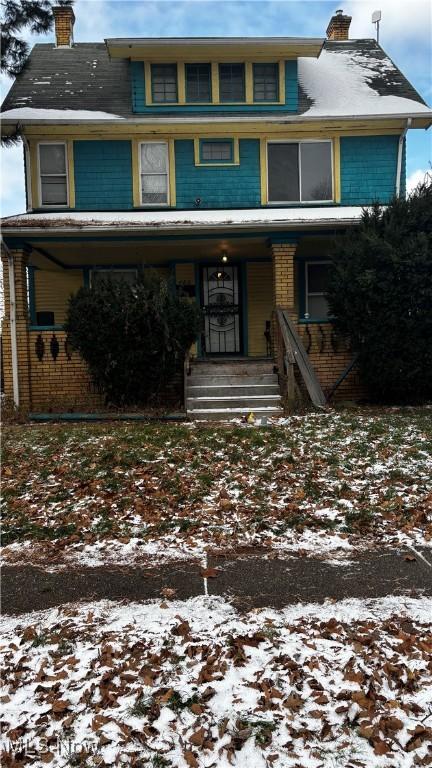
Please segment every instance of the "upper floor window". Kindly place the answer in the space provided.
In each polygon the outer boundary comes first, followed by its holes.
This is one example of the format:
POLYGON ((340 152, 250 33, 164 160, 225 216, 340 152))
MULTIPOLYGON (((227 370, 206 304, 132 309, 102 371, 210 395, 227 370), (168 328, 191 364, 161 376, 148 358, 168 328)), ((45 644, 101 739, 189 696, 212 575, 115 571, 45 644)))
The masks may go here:
POLYGON ((277 102, 279 99, 279 65, 274 63, 253 64, 253 87, 254 101, 259 102, 277 102))
POLYGON ((151 69, 152 91, 152 101, 158 103, 173 103, 177 102, 177 64, 152 64, 151 69))
POLYGON ((46 206, 68 206, 68 193, 67 172, 66 143, 41 143, 38 145, 39 157, 40 199, 41 205, 46 206))
POLYGON ((233 162, 233 144, 232 140, 202 140, 200 145, 201 149, 201 161, 214 163, 221 162, 233 162))
POLYGON ((273 203, 298 202, 320 202, 331 201, 333 197, 332 168, 332 142, 327 141, 281 142, 272 142, 268 144, 268 202, 273 203))
POLYGON ((159 205, 167 205, 169 202, 169 163, 168 146, 167 142, 144 142, 140 144, 140 168, 141 190, 141 204, 154 206, 159 205))
POLYGON ((324 320, 329 317, 329 308, 326 293, 328 288, 329 278, 330 262, 305 262, 305 319, 324 320))
POLYGON ((211 102, 212 95, 211 90, 211 64, 186 64, 185 68, 186 86, 186 102, 211 102))
POLYGON ((219 96, 220 102, 245 102, 245 64, 219 64, 219 96))

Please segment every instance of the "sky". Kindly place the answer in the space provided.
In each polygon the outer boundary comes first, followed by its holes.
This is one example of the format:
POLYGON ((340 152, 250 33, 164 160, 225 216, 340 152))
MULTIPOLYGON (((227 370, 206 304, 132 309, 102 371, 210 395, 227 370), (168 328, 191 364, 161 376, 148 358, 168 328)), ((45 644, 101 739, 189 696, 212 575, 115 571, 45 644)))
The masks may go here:
MULTIPOLYGON (((370 38, 375 36, 375 28, 371 21, 372 11, 382 9, 380 44, 428 104, 432 106, 432 3, 428 0, 355 0, 338 4, 333 0, 239 0, 80 0, 76 0, 74 7, 76 19, 74 31, 75 42, 98 42, 108 37, 146 36, 151 37, 190 36, 301 36, 324 37, 329 19, 337 8, 342 7, 344 12, 352 16, 350 38, 370 38)), ((25 211, 22 146, 1 150, 1 176, 0 203, 2 216, 25 211)), ((409 132, 407 143, 407 187, 412 190, 431 168, 432 158, 432 128, 427 131, 413 130, 409 132)), ((29 44, 53 41, 53 32, 46 36, 27 36, 29 44)), ((12 82, 3 76, 1 84, 3 98, 12 82)))

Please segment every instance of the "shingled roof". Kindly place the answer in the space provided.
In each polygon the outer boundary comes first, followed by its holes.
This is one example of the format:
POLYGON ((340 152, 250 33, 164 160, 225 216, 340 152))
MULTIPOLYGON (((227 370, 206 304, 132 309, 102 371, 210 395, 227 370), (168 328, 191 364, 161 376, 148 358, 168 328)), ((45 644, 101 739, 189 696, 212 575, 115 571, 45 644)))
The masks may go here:
MULTIPOLYGON (((80 43, 69 49, 56 47, 52 44, 36 44, 24 69, 15 81, 2 106, 2 112, 14 111, 4 118, 24 122, 39 115, 33 110, 68 110, 66 117, 72 117, 70 110, 81 113, 82 119, 91 119, 91 114, 84 116, 83 111, 99 113, 99 119, 122 118, 136 119, 144 116, 132 112, 130 69, 128 60, 110 59, 105 43, 80 43)), ((299 58, 299 114, 307 117, 355 115, 379 115, 427 113, 428 109, 421 97, 374 39, 373 40, 326 41, 319 58, 299 58)), ((147 109, 145 117, 179 117, 175 110, 161 112, 156 109, 151 112, 147 109)), ((253 116, 255 120, 262 116, 275 116, 274 112, 263 110, 253 116)), ((237 115, 234 111, 227 112, 227 117, 246 116, 242 109, 237 115)), ((58 120, 58 115, 47 113, 42 119, 58 120)), ((194 112, 194 117, 208 117, 208 112, 194 112)), ((217 115, 222 116, 224 111, 217 109, 217 115)), ((277 112, 279 118, 284 116, 284 112, 277 112)))

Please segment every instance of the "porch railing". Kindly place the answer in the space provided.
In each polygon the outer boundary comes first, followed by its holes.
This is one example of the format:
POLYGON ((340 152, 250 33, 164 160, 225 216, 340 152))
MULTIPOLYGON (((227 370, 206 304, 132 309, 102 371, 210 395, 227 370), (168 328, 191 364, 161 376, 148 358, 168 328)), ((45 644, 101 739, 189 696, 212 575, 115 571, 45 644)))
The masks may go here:
POLYGON ((311 399, 314 405, 321 408, 326 405, 326 398, 304 346, 297 332, 294 324, 285 310, 278 308, 275 312, 278 330, 277 359, 279 370, 284 373, 283 389, 288 405, 292 407, 301 398, 295 376, 295 365, 297 365, 311 399))

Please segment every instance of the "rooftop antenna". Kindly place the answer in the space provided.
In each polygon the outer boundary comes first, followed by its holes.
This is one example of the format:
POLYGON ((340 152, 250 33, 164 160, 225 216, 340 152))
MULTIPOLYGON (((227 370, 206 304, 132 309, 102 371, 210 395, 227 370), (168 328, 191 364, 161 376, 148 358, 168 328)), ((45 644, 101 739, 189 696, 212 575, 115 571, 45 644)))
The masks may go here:
POLYGON ((381 10, 377 10, 372 13, 372 23, 376 25, 376 38, 378 45, 379 43, 379 32, 381 17, 382 17, 381 10))

